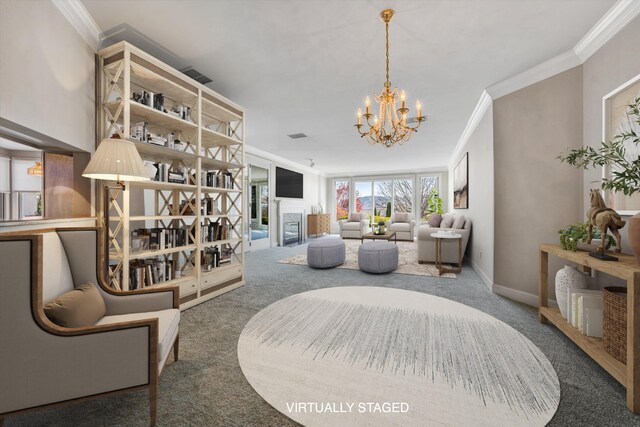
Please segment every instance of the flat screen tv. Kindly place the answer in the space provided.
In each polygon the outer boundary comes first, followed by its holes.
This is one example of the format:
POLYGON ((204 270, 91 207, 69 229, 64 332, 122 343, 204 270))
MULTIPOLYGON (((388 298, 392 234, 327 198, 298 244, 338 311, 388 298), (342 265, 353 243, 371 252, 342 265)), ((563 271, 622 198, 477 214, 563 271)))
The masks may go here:
POLYGON ((276 167, 276 197, 289 198, 294 198, 303 199, 303 174, 292 171, 284 168, 276 167))

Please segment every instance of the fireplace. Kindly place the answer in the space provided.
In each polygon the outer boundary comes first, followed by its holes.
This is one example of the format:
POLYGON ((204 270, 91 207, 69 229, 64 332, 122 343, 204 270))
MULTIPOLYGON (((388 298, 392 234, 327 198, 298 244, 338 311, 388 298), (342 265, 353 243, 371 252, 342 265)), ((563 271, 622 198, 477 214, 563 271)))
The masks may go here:
POLYGON ((276 201, 278 207, 277 211, 278 215, 278 244, 281 246, 289 246, 304 243, 306 239, 306 209, 305 202, 301 201, 284 199, 280 199, 276 201))
POLYGON ((283 246, 287 246, 296 245, 302 243, 302 214, 284 214, 283 219, 283 237, 282 235, 283 246))

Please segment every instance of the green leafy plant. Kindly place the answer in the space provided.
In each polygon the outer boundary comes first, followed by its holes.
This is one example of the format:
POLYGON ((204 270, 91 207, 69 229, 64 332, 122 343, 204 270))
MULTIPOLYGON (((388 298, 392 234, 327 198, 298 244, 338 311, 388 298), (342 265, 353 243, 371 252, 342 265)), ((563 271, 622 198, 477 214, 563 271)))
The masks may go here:
POLYGON ((390 218, 391 216, 391 202, 388 202, 386 208, 386 214, 385 216, 390 218))
POLYGON ((428 195, 427 214, 435 213, 439 214, 443 214, 443 202, 439 195, 437 188, 433 187, 430 191, 428 195))
POLYGON ((628 196, 640 191, 640 158, 629 158, 625 144, 631 142, 637 146, 640 141, 638 129, 640 129, 640 97, 629 104, 626 112, 629 123, 629 129, 621 131, 608 142, 602 142, 600 148, 587 147, 571 150, 566 154, 557 156, 560 160, 578 168, 587 169, 591 166, 594 167, 613 166, 610 179, 604 178, 602 184, 603 189, 623 193, 628 196))
MULTIPOLYGON (((584 222, 585 223, 578 223, 564 227, 564 228, 558 231, 560 238, 560 242, 562 249, 566 250, 577 251, 577 245, 579 241, 586 242, 588 235, 588 223, 584 222)), ((612 235, 607 234, 607 237, 605 245, 606 249, 608 249, 616 244, 615 239, 612 235)), ((595 227, 592 231, 592 239, 601 239, 601 232, 595 227)))

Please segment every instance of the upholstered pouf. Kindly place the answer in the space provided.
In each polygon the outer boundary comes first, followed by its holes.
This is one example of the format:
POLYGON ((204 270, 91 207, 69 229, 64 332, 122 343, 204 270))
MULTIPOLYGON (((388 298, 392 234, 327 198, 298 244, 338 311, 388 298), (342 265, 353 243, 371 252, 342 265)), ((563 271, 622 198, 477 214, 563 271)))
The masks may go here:
POLYGON ((389 242, 378 242, 374 241, 364 243, 359 247, 358 256, 358 260, 359 268, 363 271, 371 273, 385 273, 390 272, 396 269, 398 265, 398 248, 396 244, 389 242))
POLYGON ((346 254, 344 241, 341 239, 329 238, 312 241, 308 244, 307 253, 307 262, 309 266, 316 268, 330 268, 338 266, 344 263, 346 254))

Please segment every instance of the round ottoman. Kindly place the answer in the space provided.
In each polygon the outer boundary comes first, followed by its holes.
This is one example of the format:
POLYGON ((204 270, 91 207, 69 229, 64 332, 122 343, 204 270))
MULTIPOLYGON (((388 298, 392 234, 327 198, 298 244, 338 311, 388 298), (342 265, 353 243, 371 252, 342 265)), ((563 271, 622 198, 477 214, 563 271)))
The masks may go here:
POLYGON ((396 269, 398 265, 398 248, 396 244, 389 242, 378 242, 375 241, 363 243, 359 248, 358 253, 358 260, 359 268, 363 271, 371 273, 387 273, 396 269))
POLYGON ((307 253, 307 262, 309 266, 316 268, 330 268, 338 266, 345 262, 345 243, 341 239, 333 238, 314 240, 308 244, 307 253))

